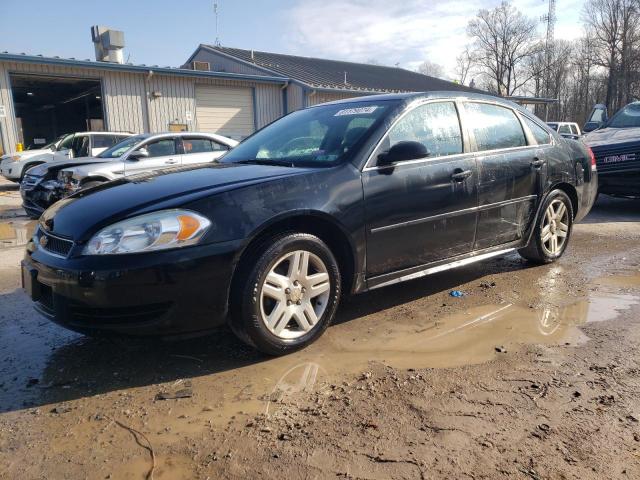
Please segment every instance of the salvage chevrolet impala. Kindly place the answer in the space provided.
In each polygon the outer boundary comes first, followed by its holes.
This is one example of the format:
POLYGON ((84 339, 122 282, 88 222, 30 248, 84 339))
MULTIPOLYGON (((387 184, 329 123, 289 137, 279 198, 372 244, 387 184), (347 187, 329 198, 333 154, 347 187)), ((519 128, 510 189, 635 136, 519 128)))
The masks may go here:
POLYGON ((205 332, 227 322, 240 338, 268 354, 286 354, 316 340, 331 323, 342 295, 358 293, 515 251, 534 263, 555 262, 567 248, 574 222, 587 215, 598 189, 594 155, 580 142, 564 139, 527 111, 507 101, 484 95, 433 92, 366 97, 325 104, 292 113, 255 133, 213 165, 183 168, 128 177, 74 194, 45 210, 23 261, 23 284, 39 311, 62 326, 89 334, 108 332, 164 335, 205 332))

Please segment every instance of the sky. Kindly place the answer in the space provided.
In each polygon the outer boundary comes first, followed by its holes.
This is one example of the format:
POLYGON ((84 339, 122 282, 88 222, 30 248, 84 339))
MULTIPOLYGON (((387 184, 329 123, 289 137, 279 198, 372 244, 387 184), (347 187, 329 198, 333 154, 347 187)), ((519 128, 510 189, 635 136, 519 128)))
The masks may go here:
MULTIPOLYGON (((494 8, 500 0, 267 0, 218 0, 219 24, 218 36, 223 46, 360 62, 374 61, 381 64, 413 69, 426 59, 439 64, 452 76, 456 57, 468 42, 466 26, 481 8, 494 8)), ((89 59, 95 58, 89 27, 98 24, 125 31, 125 59, 132 63, 166 66, 182 65, 200 43, 215 43, 216 34, 212 0, 0 0, 0 51, 89 59)), ((582 32, 580 16, 584 0, 557 0, 556 37, 569 40, 579 37, 582 32)), ((531 18, 538 19, 549 9, 546 0, 513 0, 513 5, 531 18)), ((544 34, 544 28, 541 24, 539 33, 544 34)))

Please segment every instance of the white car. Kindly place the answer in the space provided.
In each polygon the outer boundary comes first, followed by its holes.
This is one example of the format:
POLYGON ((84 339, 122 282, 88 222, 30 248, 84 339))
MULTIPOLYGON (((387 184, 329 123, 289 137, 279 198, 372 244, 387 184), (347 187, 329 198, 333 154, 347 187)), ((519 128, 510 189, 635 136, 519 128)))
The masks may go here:
POLYGON ((239 143, 235 140, 215 134, 187 132, 178 133, 144 134, 132 136, 108 149, 97 156, 74 160, 57 161, 35 167, 28 172, 21 183, 20 191, 23 199, 23 207, 31 217, 37 218, 48 206, 76 191, 94 186, 126 176, 184 165, 208 163, 213 162, 239 143))
POLYGON ((562 137, 566 138, 577 139, 582 135, 580 128, 577 123, 573 122, 554 122, 547 122, 547 125, 555 131, 559 133, 562 137))
POLYGON ((12 152, 0 158, 0 174, 11 181, 21 181, 27 170, 40 164, 72 158, 95 156, 133 134, 125 132, 76 132, 62 137, 41 149, 18 152, 12 152))

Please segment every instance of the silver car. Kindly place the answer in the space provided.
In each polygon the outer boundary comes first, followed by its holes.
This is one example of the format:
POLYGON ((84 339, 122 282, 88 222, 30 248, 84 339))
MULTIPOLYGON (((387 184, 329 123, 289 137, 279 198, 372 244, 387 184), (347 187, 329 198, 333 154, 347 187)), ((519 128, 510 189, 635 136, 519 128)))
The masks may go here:
POLYGON ((215 134, 187 132, 177 133, 143 134, 132 136, 106 150, 97 156, 70 161, 66 160, 47 163, 30 169, 23 178, 20 189, 23 200, 23 207, 30 216, 36 218, 49 206, 59 200, 79 190, 96 186, 100 184, 126 176, 184 165, 212 162, 239 143, 235 140, 215 134))

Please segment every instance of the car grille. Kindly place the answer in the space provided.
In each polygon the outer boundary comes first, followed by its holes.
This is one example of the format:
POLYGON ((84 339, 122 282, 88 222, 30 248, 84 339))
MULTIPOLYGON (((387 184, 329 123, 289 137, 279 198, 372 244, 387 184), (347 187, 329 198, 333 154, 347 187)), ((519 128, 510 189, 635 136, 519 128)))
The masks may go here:
POLYGON ((73 242, 70 240, 64 239, 41 231, 37 239, 40 246, 45 250, 59 256, 67 257, 73 246, 73 242), (46 241, 42 239, 46 237, 46 241))
POLYGON ((600 147, 593 147, 592 149, 596 158, 597 167, 599 172, 618 171, 623 171, 640 169, 640 144, 637 143, 633 144, 608 145, 600 147))
POLYGON ((85 305, 72 302, 69 306, 69 312, 71 319, 75 324, 88 326, 115 325, 121 324, 126 325, 138 324, 155 321, 167 313, 171 306, 171 302, 158 303, 139 306, 102 308, 90 307, 85 305))

